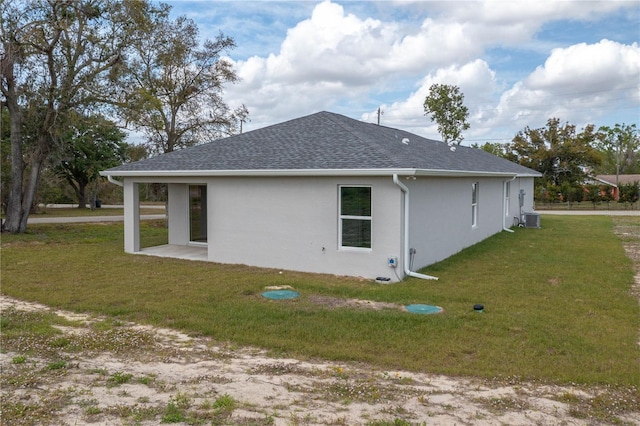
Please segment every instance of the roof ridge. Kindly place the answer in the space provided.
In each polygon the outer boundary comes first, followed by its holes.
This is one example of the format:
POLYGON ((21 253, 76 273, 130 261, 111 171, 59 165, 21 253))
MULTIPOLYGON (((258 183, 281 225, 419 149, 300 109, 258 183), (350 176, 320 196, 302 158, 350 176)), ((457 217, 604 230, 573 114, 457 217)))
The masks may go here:
MULTIPOLYGON (((340 114, 328 112, 332 115, 332 120, 342 128, 346 130, 361 142, 366 144, 369 152, 373 152, 381 158, 395 156, 392 149, 391 141, 388 141, 371 137, 366 134, 364 127, 369 127, 365 130, 381 130, 399 132, 403 132, 402 130, 386 126, 382 126, 371 123, 358 120, 340 114), (333 118, 337 118, 338 116, 341 120, 333 120, 333 118)), ((401 139, 396 142, 401 143, 402 139, 401 139)))

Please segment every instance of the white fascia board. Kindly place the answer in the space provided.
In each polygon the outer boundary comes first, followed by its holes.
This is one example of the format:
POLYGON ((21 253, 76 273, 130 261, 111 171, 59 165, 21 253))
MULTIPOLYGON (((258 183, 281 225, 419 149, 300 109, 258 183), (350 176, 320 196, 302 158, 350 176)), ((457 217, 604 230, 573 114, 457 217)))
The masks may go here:
POLYGON ((607 185, 618 188, 617 187, 617 185, 615 183, 599 178, 595 176, 588 176, 588 178, 592 179, 606 185, 607 185))
POLYGON ((275 176, 360 176, 391 176, 395 175, 406 176, 437 176, 458 177, 473 176, 496 177, 537 177, 533 174, 520 174, 505 172, 466 171, 430 169, 418 169, 406 168, 404 169, 283 169, 271 170, 267 169, 259 170, 177 170, 163 171, 159 170, 153 171, 101 171, 100 176, 125 177, 208 177, 240 176, 247 177, 256 176, 260 177, 275 176))

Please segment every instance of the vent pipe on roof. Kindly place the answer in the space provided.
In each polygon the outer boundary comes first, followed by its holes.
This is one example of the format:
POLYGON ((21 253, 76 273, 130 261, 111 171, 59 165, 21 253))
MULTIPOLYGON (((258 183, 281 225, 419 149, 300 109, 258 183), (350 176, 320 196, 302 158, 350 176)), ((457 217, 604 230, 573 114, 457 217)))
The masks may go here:
POLYGON ((397 174, 393 174, 393 181, 401 190, 404 194, 404 245, 403 262, 405 275, 428 280, 438 280, 438 277, 418 273, 411 271, 409 265, 410 259, 409 236, 409 188, 400 182, 397 174))

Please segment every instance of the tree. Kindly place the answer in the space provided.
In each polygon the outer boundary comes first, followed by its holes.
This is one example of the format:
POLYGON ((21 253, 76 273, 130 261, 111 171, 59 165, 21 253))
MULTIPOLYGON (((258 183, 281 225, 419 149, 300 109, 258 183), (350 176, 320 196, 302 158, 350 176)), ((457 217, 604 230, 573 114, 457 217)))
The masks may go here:
POLYGON ((572 201, 576 199, 578 193, 577 188, 582 186, 587 175, 586 170, 592 169, 600 164, 601 159, 599 153, 594 147, 596 136, 593 125, 588 125, 580 132, 576 132, 575 126, 568 123, 561 127, 559 119, 553 118, 548 120, 546 128, 532 129, 528 127, 518 133, 509 145, 507 156, 512 158, 520 164, 542 173, 542 179, 536 181, 536 185, 540 185, 556 192, 558 187, 563 194, 565 201, 572 201))
MULTIPOLYGON (((86 191, 88 186, 100 178, 99 171, 122 164, 125 160, 128 146, 124 141, 126 134, 117 128, 115 124, 98 115, 86 116, 78 114, 73 114, 68 127, 62 138, 64 142, 64 150, 61 160, 54 168, 57 175, 65 179, 74 191, 78 200, 79 208, 85 208, 87 201, 86 191)), ((96 200, 93 195, 91 202, 92 208, 96 200)))
POLYGON ((567 181, 571 185, 583 183, 586 176, 585 169, 597 166, 601 160, 597 151, 593 146, 596 136, 593 125, 588 125, 580 133, 576 132, 575 126, 568 123, 560 127, 560 120, 556 118, 548 119, 546 128, 532 129, 528 127, 518 133, 513 139, 508 148, 512 156, 521 164, 538 171, 543 174, 543 179, 549 181, 558 186, 567 181))
POLYGON ((626 203, 632 204, 638 201, 640 197, 640 185, 638 181, 626 184, 621 184, 619 187, 619 200, 626 203))
POLYGON ((236 132, 241 120, 245 120, 248 112, 244 106, 232 112, 222 98, 223 84, 237 82, 237 77, 230 63, 223 59, 221 55, 236 46, 234 40, 220 33, 215 40, 205 40, 201 45, 197 25, 191 20, 181 16, 174 21, 168 18, 168 7, 164 7, 159 13, 138 28, 139 34, 134 44, 135 54, 127 65, 128 77, 121 88, 124 94, 122 114, 127 122, 146 135, 148 147, 151 152, 162 153, 213 140, 236 132))
MULTIPOLYGON (((9 132, 9 115, 7 110, 0 105, 0 204, 2 213, 6 214, 9 189, 11 165, 11 148, 9 132)), ((4 224, 0 218, 2 228, 4 224)))
POLYGON ((27 2, 0 2, 1 15, 0 26, 2 37, 2 50, 0 54, 2 104, 8 109, 10 118, 11 162, 11 178, 6 211, 7 217, 5 227, 9 232, 24 232, 37 188, 40 174, 48 159, 60 151, 63 143, 60 133, 68 111, 95 107, 98 102, 113 99, 112 82, 116 77, 135 24, 131 16, 137 16, 136 10, 146 4, 142 1, 94 0, 64 1, 60 0, 35 0, 27 2), (23 133, 26 123, 34 126, 30 139, 23 133), (31 116, 27 121, 24 116, 27 112, 31 116))
POLYGON ((480 149, 496 156, 505 158, 506 156, 505 149, 505 145, 501 143, 496 143, 486 142, 481 146, 476 143, 472 144, 471 147, 476 149, 480 149))
POLYGON ((587 201, 591 201, 593 204, 595 210, 596 205, 604 199, 604 194, 602 186, 597 184, 589 184, 584 187, 584 199, 587 201))
MULTIPOLYGON (((640 157, 638 151, 640 148, 640 136, 635 124, 629 125, 621 124, 617 124, 613 127, 603 126, 599 128, 597 140, 597 146, 602 154, 602 163, 598 170, 601 174, 616 174, 616 178, 621 174, 632 174, 640 171, 640 157)), ((618 178, 615 183, 618 184, 618 178)))
POLYGON ((431 115, 431 121, 435 121, 438 126, 438 131, 445 142, 454 149, 454 144, 460 144, 464 138, 462 132, 470 127, 467 119, 469 114, 468 109, 463 103, 464 96, 456 85, 434 84, 429 88, 429 92, 424 102, 424 107, 425 115, 431 115))

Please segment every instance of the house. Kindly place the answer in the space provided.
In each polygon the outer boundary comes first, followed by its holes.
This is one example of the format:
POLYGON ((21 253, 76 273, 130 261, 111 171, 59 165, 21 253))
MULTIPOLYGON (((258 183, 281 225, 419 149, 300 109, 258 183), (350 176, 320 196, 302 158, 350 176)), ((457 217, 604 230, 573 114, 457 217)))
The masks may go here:
POLYGON ((632 184, 640 181, 640 174, 625 174, 617 175, 613 174, 611 175, 598 175, 593 178, 599 183, 607 185, 613 187, 612 195, 614 200, 619 200, 619 185, 632 184))
POLYGON ((409 275, 424 278, 433 278, 414 271, 445 258, 494 234, 508 229, 521 212, 533 210, 533 180, 539 173, 478 149, 460 146, 453 150, 446 144, 400 130, 359 121, 334 113, 320 112, 264 128, 106 170, 100 173, 124 187, 125 233, 125 252, 177 256, 192 251, 207 261, 398 281, 409 275), (168 190, 168 246, 140 248, 139 188, 140 183, 166 183, 168 190))

